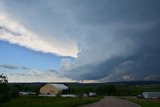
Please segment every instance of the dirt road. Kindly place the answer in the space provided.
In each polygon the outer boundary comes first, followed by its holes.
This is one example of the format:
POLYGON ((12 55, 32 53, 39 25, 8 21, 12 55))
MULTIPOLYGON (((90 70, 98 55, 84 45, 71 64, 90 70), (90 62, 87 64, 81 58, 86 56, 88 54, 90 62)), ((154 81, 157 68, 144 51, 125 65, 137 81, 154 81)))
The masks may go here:
POLYGON ((83 107, 142 107, 134 103, 130 102, 126 100, 120 99, 113 97, 107 97, 109 96, 105 97, 98 102, 97 102, 90 104, 82 106, 83 107))

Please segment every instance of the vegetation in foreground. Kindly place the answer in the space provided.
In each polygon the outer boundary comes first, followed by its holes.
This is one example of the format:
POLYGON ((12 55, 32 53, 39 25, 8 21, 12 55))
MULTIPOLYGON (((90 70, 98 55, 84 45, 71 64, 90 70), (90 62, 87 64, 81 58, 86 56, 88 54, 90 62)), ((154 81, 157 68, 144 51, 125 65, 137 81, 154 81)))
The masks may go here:
POLYGON ((126 99, 132 102, 136 103, 142 106, 143 107, 160 107, 160 100, 158 99, 152 100, 154 99, 150 100, 152 99, 146 99, 132 98, 128 98, 126 99))
MULTIPOLYGON (((101 98, 100 97, 88 98, 71 98, 53 97, 49 97, 31 96, 19 96, 19 94, 18 93, 22 91, 27 92, 35 92, 38 96, 40 87, 41 87, 47 83, 8 83, 8 78, 2 74, 0 76, 0 107, 48 107, 52 106, 53 107, 73 107, 75 106, 93 102, 97 101, 101 98)), ((134 96, 143 92, 148 92, 152 91, 159 92, 160 90, 160 83, 158 82, 149 82, 145 83, 141 82, 128 82, 122 83, 124 82, 120 82, 118 83, 105 83, 99 84, 101 83, 96 84, 92 84, 74 83, 65 83, 69 88, 68 90, 64 90, 63 89, 62 94, 75 94, 79 96, 82 96, 82 94, 91 92, 95 92, 98 96, 110 95, 121 96, 134 96)), ((160 102, 150 101, 142 99, 127 99, 133 102, 137 103, 143 107, 160 107, 160 102)))
POLYGON ((14 98, 8 102, 4 103, 2 103, 1 102, 0 107, 74 107, 80 105, 81 105, 93 102, 100 100, 100 97, 96 97, 84 98, 72 98, 56 97, 48 97, 32 96, 20 96, 16 98, 14 98))
MULTIPOLYGON (((79 95, 85 93, 94 92, 98 95, 106 95, 123 96, 136 96, 137 94, 141 94, 143 92, 160 92, 160 84, 142 84, 124 83, 113 83, 115 84, 107 83, 95 83, 91 84, 75 83, 62 83, 69 87, 69 89, 68 90, 64 90, 62 94, 74 94, 79 95)), ((27 92, 36 92, 34 93, 39 94, 39 89, 47 83, 8 83, 8 85, 10 88, 11 94, 14 93, 16 94, 17 93, 22 91, 27 92)))

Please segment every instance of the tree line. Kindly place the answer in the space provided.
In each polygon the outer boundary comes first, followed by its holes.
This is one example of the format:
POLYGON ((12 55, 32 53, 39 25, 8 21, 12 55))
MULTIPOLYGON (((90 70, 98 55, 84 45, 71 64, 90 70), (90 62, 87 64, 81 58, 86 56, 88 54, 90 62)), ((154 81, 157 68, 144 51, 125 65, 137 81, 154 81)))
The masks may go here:
MULTIPOLYGON (((143 92, 148 91, 160 91, 160 84, 146 84, 140 85, 126 84, 122 85, 108 84, 107 83, 101 84, 81 84, 75 83, 77 84, 71 83, 66 83, 64 84, 70 88, 66 90, 63 90, 62 94, 82 94, 86 93, 86 94, 90 92, 94 92, 98 95, 102 96, 106 95, 127 96, 134 96, 143 92)), ((14 98, 18 96, 19 92, 23 91, 26 92, 35 92, 38 96, 40 88, 44 85, 46 84, 44 83, 12 83, 8 83, 8 77, 2 74, 0 76, 0 102, 3 101, 8 101, 12 98, 14 98)))

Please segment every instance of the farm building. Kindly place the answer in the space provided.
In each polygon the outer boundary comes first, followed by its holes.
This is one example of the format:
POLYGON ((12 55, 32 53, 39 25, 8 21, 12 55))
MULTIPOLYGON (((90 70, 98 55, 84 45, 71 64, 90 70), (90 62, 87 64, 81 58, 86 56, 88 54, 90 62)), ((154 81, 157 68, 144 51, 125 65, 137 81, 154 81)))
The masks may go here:
POLYGON ((142 93, 143 97, 144 98, 160 98, 160 92, 144 92, 142 93))
POLYGON ((96 96, 96 93, 94 92, 89 92, 89 96, 92 97, 96 96))
POLYGON ((40 94, 47 95, 48 95, 55 94, 53 95, 61 93, 62 91, 68 89, 68 87, 63 84, 46 84, 46 85, 40 88, 40 94))

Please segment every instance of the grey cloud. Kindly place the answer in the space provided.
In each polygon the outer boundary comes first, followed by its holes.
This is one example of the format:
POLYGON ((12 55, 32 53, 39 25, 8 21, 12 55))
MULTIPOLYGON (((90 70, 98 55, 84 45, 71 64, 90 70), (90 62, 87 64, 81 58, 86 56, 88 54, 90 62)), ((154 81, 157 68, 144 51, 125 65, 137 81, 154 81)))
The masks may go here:
POLYGON ((24 70, 29 69, 29 68, 21 66, 23 67, 20 67, 24 70))
POLYGON ((24 73, 11 73, 8 75, 12 76, 16 75, 21 76, 26 76, 26 74, 24 73))
POLYGON ((5 65, 0 65, 0 67, 10 69, 19 69, 19 67, 15 65, 3 64, 5 65))
POLYGON ((56 76, 61 75, 59 71, 55 69, 51 69, 47 70, 48 73, 52 73, 58 75, 56 76))
POLYGON ((51 69, 47 71, 51 72, 57 72, 57 71, 53 69, 51 69))
MULTIPOLYGON (((67 62, 67 70, 64 65, 62 71, 57 71, 62 75, 70 78, 76 80, 80 80, 85 79, 104 81, 102 82, 110 81, 133 80, 160 80, 159 70, 160 58, 160 16, 160 1, 158 0, 120 0, 98 0, 58 0, 52 1, 50 0, 45 2, 40 2, 40 4, 34 6, 29 8, 28 7, 31 1, 26 3, 21 2, 18 6, 19 7, 23 6, 22 10, 15 11, 11 11, 12 14, 18 14, 23 17, 21 18, 28 27, 42 33, 46 32, 51 35, 57 35, 55 36, 63 41, 67 41, 66 38, 70 38, 77 42, 80 52, 75 60, 67 62), (39 20, 32 23, 28 23, 28 17, 25 16, 26 12, 30 20, 39 20), (40 9, 44 13, 42 17, 40 9), (47 5, 46 8, 43 3, 47 5), (36 13, 38 14, 31 14, 36 13)), ((8 10, 12 10, 15 5, 14 3, 10 6, 8 6, 8 10)), ((48 37, 52 39, 52 36, 48 37)), ((51 71, 52 72, 57 70, 51 71)), ((17 7, 17 1, 16 4, 17 7)))
POLYGON ((22 66, 15 65, 9 64, 1 64, 0 66, 1 68, 14 69, 21 69, 25 70, 29 69, 29 68, 22 66))
POLYGON ((11 34, 15 36, 19 36, 22 35, 16 32, 12 31, 4 26, 0 26, 0 33, 7 33, 11 34))
MULTIPOLYGON (((105 45, 105 40, 107 40, 107 38, 103 37, 104 40, 94 44, 98 44, 92 49, 96 49, 91 51, 90 50, 91 54, 86 56, 86 53, 82 51, 80 54, 84 57, 80 57, 80 59, 77 59, 80 63, 82 59, 87 62, 87 59, 92 58, 97 59, 95 58, 100 56, 99 55, 103 56, 104 54, 103 60, 101 58, 93 63, 86 64, 86 65, 71 69, 66 75, 71 78, 80 80, 83 79, 88 79, 93 80, 93 79, 105 82, 106 81, 115 81, 136 80, 158 80, 160 79, 160 75, 157 75, 159 70, 160 70, 159 66, 160 62, 160 46, 159 42, 160 40, 159 23, 155 23, 157 24, 150 24, 150 28, 142 28, 142 29, 138 27, 136 28, 131 26, 127 28, 119 28, 115 33, 116 36, 111 36, 115 38, 112 41, 111 45, 107 46, 103 45, 102 46, 99 44, 104 43, 105 45), (132 64, 126 64, 125 66, 122 64, 128 61, 133 61, 132 64), (114 53, 110 54, 105 54, 110 52, 115 49, 120 51, 114 51, 114 53), (137 63, 140 63, 140 65, 136 66, 137 63), (117 69, 121 69, 122 70, 117 71, 117 69), (107 55, 111 56, 109 57, 111 58, 107 58, 108 56, 107 55), (95 56, 91 57, 89 57, 93 55, 95 56), (117 66, 121 66, 119 67, 117 68, 117 66), (119 45, 114 45, 117 44, 119 45), (94 52, 96 53, 91 53, 94 52)), ((94 45, 91 44, 93 47, 94 45)))
POLYGON ((58 2, 53 3, 56 5, 63 8, 73 16, 75 20, 79 21, 80 23, 92 25, 102 25, 120 22, 131 23, 131 24, 136 23, 157 20, 159 20, 160 15, 158 14, 159 12, 159 7, 160 1, 158 0, 150 1, 152 0, 140 0, 142 1, 137 0, 131 1, 133 0, 120 0, 122 1, 116 0, 98 0, 100 1, 92 0, 87 0, 77 1, 75 0, 63 1, 62 0, 58 2))
POLYGON ((91 64, 86 65, 75 68, 70 71, 67 71, 70 73, 66 74, 68 73, 65 74, 70 77, 70 76, 74 79, 80 80, 85 79, 89 80, 100 79, 106 76, 107 75, 108 75, 112 72, 110 72, 113 67, 119 64, 123 61, 123 59, 117 58, 112 58, 114 59, 107 60, 103 62, 91 64), (70 75, 73 74, 75 75, 70 75))
POLYGON ((88 67, 86 64, 85 68, 83 65, 82 67, 71 70, 67 75, 67 73, 65 74, 73 79, 80 80, 99 80, 99 82, 113 81, 117 81, 136 80, 159 80, 160 78, 159 72, 160 68, 159 66, 160 62, 160 54, 158 53, 151 53, 153 54, 136 55, 129 58, 122 59, 118 58, 110 60, 106 60, 105 62, 97 64, 89 65, 88 67), (70 75, 73 74, 75 75, 70 75))
POLYGON ((69 13, 72 18, 79 24, 82 31, 80 31, 78 40, 80 52, 77 59, 71 64, 70 69, 66 71, 64 75, 73 79, 79 80, 84 79, 97 80, 105 82, 106 81, 136 80, 144 80, 151 79, 160 80, 160 75, 156 75, 160 69, 159 67, 160 61, 160 43, 159 45, 160 37, 160 21, 160 17, 159 13, 160 7, 159 8, 160 3, 158 0, 154 1, 147 0, 145 1, 138 1, 140 0, 132 1, 124 0, 120 1, 112 0, 104 1, 106 0, 96 1, 85 0, 83 1, 70 1, 69 3, 59 2, 59 6, 63 5, 65 9, 65 12, 69 13), (124 64, 129 61, 131 63, 124 64))
POLYGON ((101 79, 102 82, 102 80, 105 81, 122 81, 127 80, 127 78, 128 75, 130 78, 130 79, 128 78, 128 80, 155 80, 159 80, 160 78, 159 72, 160 68, 159 66, 160 60, 160 55, 158 54, 146 54, 145 56, 141 58, 136 60, 132 60, 126 61, 117 66, 113 69, 111 74, 110 75, 105 77, 106 78, 101 79), (126 78, 124 78, 125 76, 126 78))

